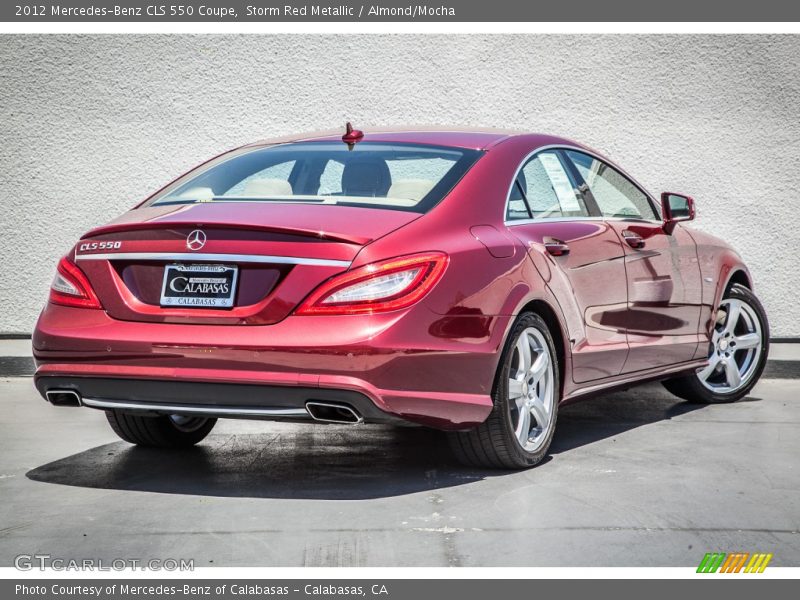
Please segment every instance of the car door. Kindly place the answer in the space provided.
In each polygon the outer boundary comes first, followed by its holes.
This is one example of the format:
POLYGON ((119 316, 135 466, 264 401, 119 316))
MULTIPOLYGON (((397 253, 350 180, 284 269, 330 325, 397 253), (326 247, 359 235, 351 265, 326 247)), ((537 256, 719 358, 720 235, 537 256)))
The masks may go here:
POLYGON ((520 168, 511 188, 507 204, 506 223, 508 230, 529 248, 529 255, 540 274, 556 298, 565 317, 572 351, 572 377, 578 383, 615 376, 621 372, 628 352, 627 338, 621 315, 627 310, 627 290, 624 261, 625 254, 617 234, 601 217, 579 188, 560 150, 552 149, 542 151, 528 158, 520 168))
POLYGON ((623 368, 624 373, 633 372, 692 360, 700 340, 701 278, 695 244, 690 235, 678 226, 671 235, 665 233, 654 201, 637 185, 618 170, 596 157, 583 152, 567 149, 564 154, 571 162, 606 222, 618 235, 624 250, 628 297, 627 312, 615 315, 622 318, 628 334, 629 354, 623 368))

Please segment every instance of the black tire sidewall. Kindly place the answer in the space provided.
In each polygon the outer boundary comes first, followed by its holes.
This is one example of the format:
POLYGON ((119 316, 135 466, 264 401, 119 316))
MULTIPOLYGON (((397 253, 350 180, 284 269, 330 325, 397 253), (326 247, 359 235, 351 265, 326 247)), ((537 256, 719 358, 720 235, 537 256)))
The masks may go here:
POLYGON ((108 422, 117 435, 127 442, 141 446, 160 448, 178 448, 191 446, 204 439, 216 424, 217 418, 207 418, 201 426, 191 431, 183 431, 177 428, 169 416, 145 416, 112 409, 105 411, 108 422))
POLYGON ((495 418, 502 419, 504 436, 508 439, 508 448, 515 456, 517 462, 522 465, 532 466, 540 462, 547 455, 556 427, 561 390, 560 379, 560 369, 553 339, 546 322, 538 315, 534 313, 523 313, 516 321, 507 339, 500 365, 495 381, 493 391, 494 406, 493 411, 495 418), (511 411, 511 406, 508 393, 508 383, 514 347, 523 331, 529 327, 533 327, 542 333, 547 344, 554 373, 554 397, 552 421, 546 438, 538 450, 531 452, 524 450, 517 441, 511 411))
POLYGON ((187 431, 178 428, 169 416, 158 417, 161 422, 160 424, 163 429, 165 437, 170 440, 168 444, 177 447, 193 445, 201 441, 208 435, 215 425, 217 420, 216 418, 206 418, 202 424, 193 430, 187 431))

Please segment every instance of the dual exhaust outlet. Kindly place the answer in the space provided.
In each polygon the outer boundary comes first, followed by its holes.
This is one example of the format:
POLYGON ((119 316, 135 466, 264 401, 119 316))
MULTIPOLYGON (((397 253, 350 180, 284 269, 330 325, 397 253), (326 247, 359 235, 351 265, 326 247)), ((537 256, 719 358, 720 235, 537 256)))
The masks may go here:
POLYGON ((355 424, 363 422, 362 416, 354 409, 346 404, 333 403, 314 401, 308 401, 305 406, 309 414, 314 420, 323 422, 334 423, 355 424))
POLYGON ((53 405, 58 406, 78 407, 82 406, 80 394, 74 390, 49 390, 45 392, 46 399, 53 405))
MULTIPOLYGON (((332 402, 308 401, 305 405, 305 410, 312 419, 320 422, 346 424, 357 424, 363 422, 363 417, 353 408, 346 404, 332 402)), ((84 405, 79 391, 69 389, 55 389, 44 392, 47 399, 53 406, 78 407, 84 405)), ((208 407, 208 416, 234 416, 234 410, 227 415, 225 408, 215 407, 208 407)), ((269 416, 275 412, 270 409, 263 409, 263 416, 269 416)), ((176 413, 180 413, 182 407, 176 404, 175 409, 176 413)), ((142 403, 141 409, 147 410, 147 403, 142 403)), ((192 414, 198 414, 196 407, 192 407, 192 414)), ((131 403, 124 403, 129 407, 131 403)))

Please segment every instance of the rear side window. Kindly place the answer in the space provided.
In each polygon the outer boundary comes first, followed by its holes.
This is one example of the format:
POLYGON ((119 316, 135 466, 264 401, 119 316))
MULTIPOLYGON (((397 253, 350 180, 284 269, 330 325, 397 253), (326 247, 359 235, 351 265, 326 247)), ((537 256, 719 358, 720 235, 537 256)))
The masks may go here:
POLYGON ((656 219, 656 214, 646 194, 626 177, 609 165, 589 155, 568 149, 567 154, 588 186, 603 216, 609 217, 632 218, 638 218, 650 220, 656 219))
POLYGON ((427 211, 445 196, 483 153, 476 150, 409 144, 358 143, 351 150, 342 142, 305 142, 258 148, 247 148, 227 154, 193 171, 166 188, 146 205, 187 204, 198 202, 265 202, 360 206, 419 212, 427 211))
POLYGON ((506 219, 511 220, 525 218, 534 218, 538 219, 589 216, 583 197, 570 176, 558 153, 551 151, 545 151, 538 154, 527 162, 520 171, 512 188, 508 204, 506 219))
POLYGON ((526 200, 523 194, 523 189, 518 178, 514 183, 511 189, 507 205, 506 220, 530 219, 532 215, 530 211, 526 200))

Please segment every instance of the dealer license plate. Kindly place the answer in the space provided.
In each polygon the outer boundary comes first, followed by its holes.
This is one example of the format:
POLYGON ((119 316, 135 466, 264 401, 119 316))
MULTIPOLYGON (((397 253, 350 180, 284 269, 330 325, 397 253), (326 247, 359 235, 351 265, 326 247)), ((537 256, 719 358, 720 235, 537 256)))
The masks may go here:
POLYGON ((238 275, 238 267, 226 265, 206 264, 174 264, 165 266, 161 298, 160 302, 161 306, 172 306, 202 308, 229 308, 233 307, 236 286, 238 275))

